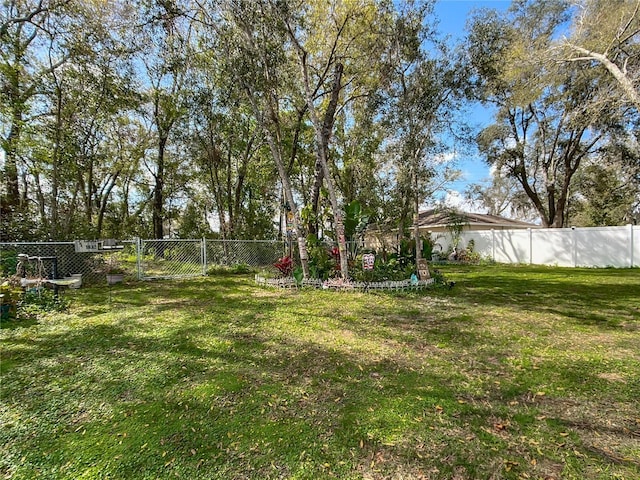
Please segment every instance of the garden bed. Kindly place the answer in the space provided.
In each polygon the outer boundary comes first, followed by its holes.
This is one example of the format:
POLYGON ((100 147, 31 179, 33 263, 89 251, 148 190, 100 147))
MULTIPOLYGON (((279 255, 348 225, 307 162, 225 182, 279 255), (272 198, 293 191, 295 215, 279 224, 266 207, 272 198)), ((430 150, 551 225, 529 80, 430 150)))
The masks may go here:
POLYGON ((435 283, 435 279, 419 280, 416 281, 409 279, 398 281, 360 282, 350 281, 346 282, 341 279, 332 279, 324 281, 317 279, 305 279, 298 283, 295 278, 291 277, 273 278, 266 278, 259 275, 255 275, 255 282, 260 285, 277 288, 295 289, 296 288, 315 288, 329 290, 352 291, 371 291, 390 290, 394 291, 411 290, 419 290, 427 288, 435 283))

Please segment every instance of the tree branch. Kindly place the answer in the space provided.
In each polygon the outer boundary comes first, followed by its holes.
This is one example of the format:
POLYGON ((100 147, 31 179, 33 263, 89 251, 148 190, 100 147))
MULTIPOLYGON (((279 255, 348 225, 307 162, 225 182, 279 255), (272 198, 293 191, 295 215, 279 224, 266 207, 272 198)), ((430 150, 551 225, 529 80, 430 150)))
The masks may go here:
POLYGON ((603 54, 595 52, 571 43, 566 42, 566 45, 573 50, 585 56, 584 59, 596 61, 603 65, 620 85, 628 99, 640 112, 640 94, 636 91, 632 82, 618 66, 603 54))

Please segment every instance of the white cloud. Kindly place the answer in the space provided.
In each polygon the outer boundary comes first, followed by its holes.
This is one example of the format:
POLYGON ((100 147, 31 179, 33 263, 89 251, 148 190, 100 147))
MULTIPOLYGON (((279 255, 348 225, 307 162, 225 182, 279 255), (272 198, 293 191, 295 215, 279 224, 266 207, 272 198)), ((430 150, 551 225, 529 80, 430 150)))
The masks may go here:
POLYGON ((477 203, 465 198, 463 194, 455 190, 448 190, 443 198, 443 202, 445 206, 467 212, 480 213, 488 213, 487 209, 483 207, 477 203))
POLYGON ((436 165, 445 165, 452 162, 457 159, 458 155, 455 151, 449 151, 438 154, 433 157, 433 163, 436 165))

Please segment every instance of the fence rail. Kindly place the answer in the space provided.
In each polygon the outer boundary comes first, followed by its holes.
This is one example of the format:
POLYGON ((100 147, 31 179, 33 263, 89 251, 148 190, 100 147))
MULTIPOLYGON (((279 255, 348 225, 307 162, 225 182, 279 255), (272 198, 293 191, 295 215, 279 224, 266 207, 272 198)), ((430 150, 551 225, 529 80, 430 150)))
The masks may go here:
POLYGON ((19 254, 24 254, 33 259, 27 270, 27 276, 47 278, 62 278, 82 274, 83 283, 103 283, 109 265, 118 264, 127 278, 145 280, 161 278, 178 278, 205 275, 209 267, 214 266, 232 267, 242 263, 257 268, 274 264, 285 252, 285 245, 284 241, 220 240, 199 239, 195 240, 150 240, 136 239, 117 242, 118 248, 96 252, 77 252, 75 242, 0 242, 0 277, 7 277, 16 273, 17 259, 19 254))

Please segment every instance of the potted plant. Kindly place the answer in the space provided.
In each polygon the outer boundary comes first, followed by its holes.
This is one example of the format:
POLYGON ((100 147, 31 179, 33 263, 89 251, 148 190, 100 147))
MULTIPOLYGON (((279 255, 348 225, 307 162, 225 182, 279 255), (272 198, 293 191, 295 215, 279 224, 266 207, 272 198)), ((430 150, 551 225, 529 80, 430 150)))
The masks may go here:
POLYGON ((23 293, 21 288, 12 285, 9 281, 4 281, 0 286, 0 320, 6 320, 16 317, 18 304, 22 298, 23 293))

